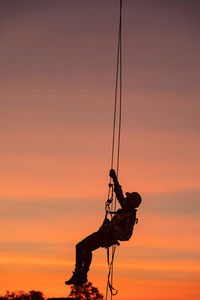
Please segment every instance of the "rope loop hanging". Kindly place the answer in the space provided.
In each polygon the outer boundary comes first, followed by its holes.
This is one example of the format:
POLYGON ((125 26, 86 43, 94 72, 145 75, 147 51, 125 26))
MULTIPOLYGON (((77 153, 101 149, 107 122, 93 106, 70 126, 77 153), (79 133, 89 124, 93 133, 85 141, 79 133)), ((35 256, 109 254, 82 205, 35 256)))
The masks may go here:
MULTIPOLYGON (((114 107, 113 130, 112 143, 111 166, 111 170, 114 166, 114 159, 116 159, 116 172, 118 177, 119 169, 120 146, 121 136, 121 122, 122 112, 121 114, 122 108, 122 0, 120 0, 120 4, 119 27, 118 35, 117 56, 116 69, 115 86, 114 107), (119 110, 118 121, 118 131, 117 142, 115 139, 116 134, 117 112, 117 105, 119 110), (117 145, 117 149, 115 152, 115 142, 117 145)), ((113 288, 113 267, 116 245, 113 245, 111 249, 111 260, 110 257, 110 251, 108 247, 107 249, 108 271, 107 287, 106 292, 106 300, 108 299, 108 294, 110 290, 110 299, 112 299, 112 296, 116 295, 119 292, 113 288)), ((108 215, 112 216, 112 212, 116 212, 116 196, 114 196, 114 190, 113 185, 110 180, 108 192, 108 196, 107 200, 105 204, 105 208, 106 218, 108 215)))

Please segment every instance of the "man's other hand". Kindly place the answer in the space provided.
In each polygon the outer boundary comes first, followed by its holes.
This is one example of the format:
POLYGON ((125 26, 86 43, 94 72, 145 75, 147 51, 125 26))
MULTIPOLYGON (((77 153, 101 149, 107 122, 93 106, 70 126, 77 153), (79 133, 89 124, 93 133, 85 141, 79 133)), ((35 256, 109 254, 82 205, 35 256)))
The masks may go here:
POLYGON ((111 169, 109 175, 113 180, 116 179, 117 179, 116 173, 114 169, 111 169))

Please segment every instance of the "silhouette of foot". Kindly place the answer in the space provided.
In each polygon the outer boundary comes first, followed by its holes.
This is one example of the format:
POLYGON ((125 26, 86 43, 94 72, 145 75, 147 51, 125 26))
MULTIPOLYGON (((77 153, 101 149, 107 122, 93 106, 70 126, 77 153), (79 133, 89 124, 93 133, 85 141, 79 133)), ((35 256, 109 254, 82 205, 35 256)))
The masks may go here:
POLYGON ((65 284, 68 285, 73 285, 80 286, 87 282, 87 274, 82 272, 76 273, 78 272, 73 272, 73 276, 67 281, 65 281, 65 284))

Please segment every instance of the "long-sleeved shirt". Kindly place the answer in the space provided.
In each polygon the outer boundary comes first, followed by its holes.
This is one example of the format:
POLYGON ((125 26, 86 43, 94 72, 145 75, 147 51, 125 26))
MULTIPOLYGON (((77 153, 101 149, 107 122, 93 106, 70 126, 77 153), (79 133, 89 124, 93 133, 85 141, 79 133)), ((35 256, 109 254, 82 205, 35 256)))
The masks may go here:
POLYGON ((117 210, 116 214, 112 217, 110 224, 111 233, 114 238, 121 240, 129 240, 133 232, 133 228, 136 220, 136 209, 132 209, 126 208, 125 203, 126 199, 123 194, 122 188, 119 184, 118 180, 114 180, 114 189, 116 196, 116 197, 120 204, 122 208, 117 210))

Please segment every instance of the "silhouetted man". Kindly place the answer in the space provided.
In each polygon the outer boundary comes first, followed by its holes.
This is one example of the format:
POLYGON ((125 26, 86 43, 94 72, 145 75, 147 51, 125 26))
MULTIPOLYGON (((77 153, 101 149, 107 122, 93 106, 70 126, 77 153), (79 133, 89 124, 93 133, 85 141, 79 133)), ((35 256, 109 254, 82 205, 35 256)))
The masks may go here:
POLYGON ((98 231, 90 235, 84 239, 76 245, 76 263, 75 270, 72 277, 67 281, 66 280, 65 284, 70 285, 72 284, 77 285, 81 285, 87 281, 87 275, 92 259, 92 251, 93 251, 101 247, 107 248, 113 245, 119 244, 119 240, 124 241, 129 240, 132 235, 134 225, 136 221, 136 208, 140 205, 142 200, 140 195, 136 192, 130 193, 126 192, 126 197, 124 197, 121 187, 119 184, 115 171, 111 168, 109 176, 113 179, 114 185, 114 189, 116 197, 120 204, 122 208, 117 210, 117 211, 112 218, 111 221, 106 218, 101 226, 98 231))

